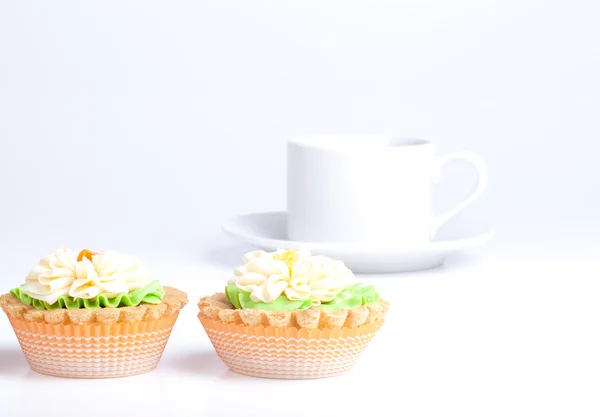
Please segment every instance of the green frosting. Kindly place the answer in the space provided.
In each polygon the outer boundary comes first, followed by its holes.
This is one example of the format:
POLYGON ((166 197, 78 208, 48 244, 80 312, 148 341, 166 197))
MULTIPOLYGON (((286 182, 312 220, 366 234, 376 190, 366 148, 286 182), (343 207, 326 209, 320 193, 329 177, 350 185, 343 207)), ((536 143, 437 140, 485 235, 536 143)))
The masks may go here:
POLYGON ((250 293, 239 289, 236 285, 228 285, 225 290, 227 297, 236 309, 244 308, 247 309, 256 309, 268 311, 280 311, 301 310, 309 308, 312 304, 312 300, 309 299, 296 301, 290 300, 284 296, 280 296, 273 303, 256 302, 250 299, 250 293))
MULTIPOLYGON (((225 289, 226 296, 236 309, 256 309, 268 311, 281 311, 302 310, 311 307, 312 303, 312 299, 302 300, 289 300, 284 294, 271 303, 256 302, 250 299, 250 293, 239 289, 236 285, 228 285, 225 289)), ((373 286, 362 283, 358 283, 345 289, 341 292, 331 301, 320 304, 320 308, 330 312, 334 312, 344 309, 350 309, 358 306, 376 303, 381 298, 373 286)))
POLYGON ((361 283, 357 283, 351 287, 345 289, 341 292, 331 301, 323 303, 319 306, 324 310, 332 312, 338 311, 344 309, 349 309, 363 305, 367 305, 375 303, 379 301, 380 297, 374 286, 361 283))
POLYGON ((133 306, 137 306, 143 302, 151 304, 159 304, 166 293, 158 281, 154 281, 142 288, 133 291, 129 293, 120 294, 114 297, 109 298, 104 295, 100 295, 92 299, 73 298, 68 296, 62 296, 53 304, 33 298, 23 292, 22 287, 17 287, 9 292, 25 304, 32 305, 37 309, 42 310, 53 310, 61 308, 74 309, 79 309, 83 308, 87 309, 110 308, 133 306))

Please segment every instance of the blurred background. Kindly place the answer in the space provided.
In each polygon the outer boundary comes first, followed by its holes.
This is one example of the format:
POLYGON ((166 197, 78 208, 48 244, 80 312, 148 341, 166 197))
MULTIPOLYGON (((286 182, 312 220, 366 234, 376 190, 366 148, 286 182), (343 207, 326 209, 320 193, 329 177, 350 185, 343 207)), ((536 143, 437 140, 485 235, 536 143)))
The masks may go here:
MULTIPOLYGON (((194 257, 230 241, 220 232, 221 221, 235 214, 285 209, 286 140, 295 135, 319 132, 374 132, 400 137, 420 137, 436 141, 440 153, 469 148, 487 160, 491 175, 489 191, 454 223, 456 228, 498 227, 498 236, 490 248, 592 247, 600 235, 600 163, 600 55, 598 51, 600 8, 595 2, 458 0, 451 2, 427 0, 387 1, 168 1, 58 1, 0 1, 0 256, 3 268, 24 273, 37 258, 61 246, 117 249, 136 253, 194 257)), ((450 165, 436 194, 436 211, 450 207, 465 196, 476 179, 469 166, 450 165)))

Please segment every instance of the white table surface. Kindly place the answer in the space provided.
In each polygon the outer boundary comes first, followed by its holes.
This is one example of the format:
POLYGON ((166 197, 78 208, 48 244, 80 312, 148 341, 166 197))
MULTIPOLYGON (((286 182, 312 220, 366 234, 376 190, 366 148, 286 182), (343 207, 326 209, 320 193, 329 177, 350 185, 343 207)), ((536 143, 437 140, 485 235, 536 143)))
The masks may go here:
POLYGON ((274 416, 334 415, 461 416, 595 416, 600 415, 600 343, 599 332, 600 258, 598 249, 573 249, 567 250, 488 250, 453 256, 444 267, 424 272, 399 275, 361 276, 377 285, 381 293, 393 303, 386 323, 364 353, 355 369, 343 376, 327 379, 303 381, 282 381, 251 378, 231 372, 217 357, 196 316, 198 296, 219 290, 229 274, 228 261, 240 253, 215 252, 212 260, 174 258, 153 263, 158 276, 174 276, 168 283, 188 291, 191 302, 182 312, 158 368, 150 373, 128 378, 101 380, 76 380, 43 376, 30 370, 6 319, 0 319, 0 416, 12 417, 40 415, 47 417, 72 415, 97 416, 274 416))

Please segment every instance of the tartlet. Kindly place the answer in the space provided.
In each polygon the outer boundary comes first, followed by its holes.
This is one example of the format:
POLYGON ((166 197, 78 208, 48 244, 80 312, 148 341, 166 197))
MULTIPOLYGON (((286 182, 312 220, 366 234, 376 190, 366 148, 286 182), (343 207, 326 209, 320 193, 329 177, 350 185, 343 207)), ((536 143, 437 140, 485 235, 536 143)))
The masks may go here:
POLYGON ((90 378, 120 377, 148 372, 157 366, 180 311, 187 303, 187 294, 174 288, 161 286, 134 257, 113 252, 99 253, 83 251, 78 254, 65 249, 61 249, 40 260, 30 273, 25 284, 0 297, 0 306, 8 317, 30 367, 40 373, 63 377, 90 378))
POLYGON ((352 368, 366 346, 383 324, 390 303, 380 298, 373 286, 355 282, 353 275, 342 262, 296 250, 270 252, 253 251, 244 257, 245 264, 236 269, 224 292, 201 298, 198 304, 200 311, 198 316, 218 355, 229 368, 239 373, 260 377, 287 379, 320 378, 338 375, 352 368))

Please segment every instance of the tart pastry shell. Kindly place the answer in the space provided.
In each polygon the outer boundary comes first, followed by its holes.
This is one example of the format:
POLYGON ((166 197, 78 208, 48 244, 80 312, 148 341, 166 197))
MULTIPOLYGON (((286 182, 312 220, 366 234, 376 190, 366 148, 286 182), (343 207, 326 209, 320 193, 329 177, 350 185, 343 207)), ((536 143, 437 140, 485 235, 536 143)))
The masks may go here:
POLYGON ((329 313, 315 306, 305 310, 285 313, 283 317, 279 313, 254 310, 244 313, 243 309, 236 311, 223 294, 216 294, 210 297, 205 297, 199 302, 200 311, 198 317, 219 357, 233 371, 255 377, 282 379, 305 379, 331 377, 344 373, 354 367, 360 355, 383 324, 385 315, 389 308, 389 303, 383 300, 370 306, 343 311, 334 322, 330 317, 336 313, 329 313), (297 314, 311 310, 306 321, 303 316, 297 314))
POLYGON ((89 324, 93 323, 106 324, 125 322, 152 321, 171 316, 179 312, 189 301, 186 293, 171 287, 164 287, 165 295, 158 305, 143 303, 137 306, 113 308, 89 309, 69 309, 39 310, 31 305, 26 305, 10 293, 0 296, 0 306, 10 318, 34 322, 42 322, 50 324, 89 324))
POLYGON ((102 378, 121 377, 139 374, 153 370, 158 364, 180 311, 187 301, 187 296, 181 291, 166 287, 167 294, 161 303, 161 308, 148 308, 148 305, 110 309, 91 310, 94 314, 84 316, 88 319, 81 323, 79 310, 62 310, 61 315, 46 315, 49 311, 37 310, 43 314, 37 314, 10 294, 6 294, 0 297, 0 304, 7 315, 28 363, 33 370, 40 373, 55 376, 77 378, 102 378), (102 314, 102 310, 127 310, 109 314, 102 314), (59 316, 62 320, 55 320, 59 316), (134 314, 131 309, 137 310, 134 314))

